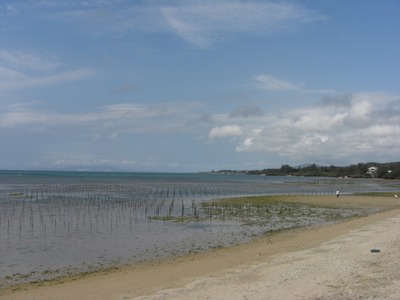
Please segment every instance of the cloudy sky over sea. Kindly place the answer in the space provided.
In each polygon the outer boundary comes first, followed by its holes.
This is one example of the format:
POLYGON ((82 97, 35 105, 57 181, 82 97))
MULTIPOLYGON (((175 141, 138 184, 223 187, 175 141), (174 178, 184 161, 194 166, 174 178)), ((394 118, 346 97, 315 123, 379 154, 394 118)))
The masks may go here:
POLYGON ((308 0, 290 1, 146 0, 131 1, 125 0, 18 0, 14 1, 2 0, 0 4, 0 169, 87 169, 184 172, 224 169, 256 169, 313 163, 324 165, 345 165, 369 161, 387 162, 400 160, 400 0, 308 0))

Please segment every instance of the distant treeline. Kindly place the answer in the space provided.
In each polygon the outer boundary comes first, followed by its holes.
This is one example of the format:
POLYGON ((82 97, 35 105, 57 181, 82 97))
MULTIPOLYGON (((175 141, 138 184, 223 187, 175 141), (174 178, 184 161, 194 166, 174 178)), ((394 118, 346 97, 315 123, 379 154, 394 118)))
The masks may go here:
POLYGON ((365 178, 369 178, 400 179, 400 162, 382 163, 377 163, 372 162, 368 163, 361 163, 348 166, 320 166, 315 164, 311 164, 297 167, 293 167, 289 165, 283 165, 279 168, 274 168, 258 170, 237 171, 233 170, 228 170, 212 171, 212 173, 237 174, 263 175, 270 176, 309 176, 332 177, 342 177, 365 178))

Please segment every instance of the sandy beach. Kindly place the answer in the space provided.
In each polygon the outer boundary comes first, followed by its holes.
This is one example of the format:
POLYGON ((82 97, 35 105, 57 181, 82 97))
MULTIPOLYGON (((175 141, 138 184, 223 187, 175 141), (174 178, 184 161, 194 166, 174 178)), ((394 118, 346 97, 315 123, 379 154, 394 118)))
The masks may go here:
POLYGON ((345 196, 339 198, 328 196, 324 197, 298 197, 297 202, 315 202, 325 205, 353 207, 374 207, 384 209, 384 211, 370 216, 352 219, 341 223, 315 228, 308 228, 288 230, 264 236, 250 243, 172 259, 98 272, 92 274, 11 288, 0 291, 0 298, 5 300, 40 299, 180 299, 400 299, 400 202, 399 198, 377 197, 345 196))

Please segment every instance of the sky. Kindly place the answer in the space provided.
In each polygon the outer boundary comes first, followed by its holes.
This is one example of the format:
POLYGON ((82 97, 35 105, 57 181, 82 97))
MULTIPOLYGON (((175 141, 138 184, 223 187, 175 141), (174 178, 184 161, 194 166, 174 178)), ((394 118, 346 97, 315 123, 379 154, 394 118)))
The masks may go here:
POLYGON ((313 0, 282 1, 236 0, 135 0, 1 0, 0 5, 0 169, 39 170, 102 170, 180 172, 192 172, 227 169, 246 170, 277 168, 285 164, 296 166, 309 163, 340 166, 368 162, 391 162, 400 160, 400 0, 313 0))

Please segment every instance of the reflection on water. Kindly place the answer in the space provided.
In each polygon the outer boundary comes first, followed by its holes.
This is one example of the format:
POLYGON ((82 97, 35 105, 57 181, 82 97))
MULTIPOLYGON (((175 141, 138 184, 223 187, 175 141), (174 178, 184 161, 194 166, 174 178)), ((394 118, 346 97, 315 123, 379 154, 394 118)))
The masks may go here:
POLYGON ((328 222, 338 218, 368 213, 367 211, 312 208, 306 205, 286 205, 259 207, 241 214, 237 213, 238 207, 231 206, 212 210, 203 202, 213 199, 234 196, 276 194, 333 194, 338 187, 342 193, 389 190, 391 186, 384 186, 383 181, 339 179, 212 175, 202 174, 97 173, 59 172, 1 172, 0 180, 0 287, 21 282, 44 279, 121 264, 157 259, 241 243, 268 231, 328 222))

